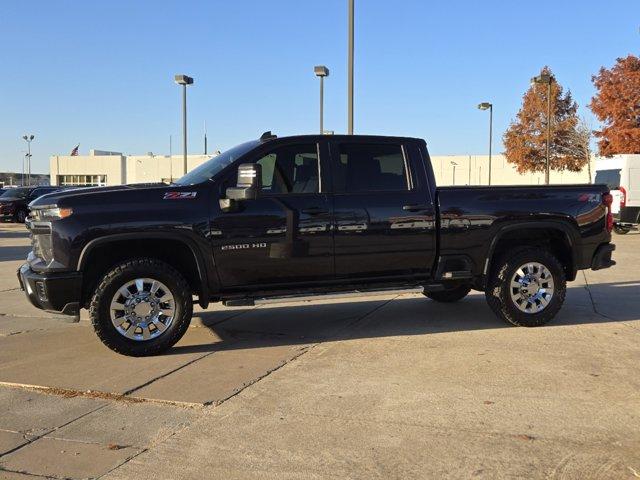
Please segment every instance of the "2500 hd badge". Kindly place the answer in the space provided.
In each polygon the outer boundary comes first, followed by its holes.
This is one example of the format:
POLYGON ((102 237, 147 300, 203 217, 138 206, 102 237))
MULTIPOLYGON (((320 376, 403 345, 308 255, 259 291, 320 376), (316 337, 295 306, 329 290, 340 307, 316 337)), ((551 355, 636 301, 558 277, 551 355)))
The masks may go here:
POLYGON ((267 243, 261 242, 260 243, 242 244, 237 244, 223 245, 220 249, 224 251, 229 250, 240 250, 260 248, 265 248, 267 247, 267 243))

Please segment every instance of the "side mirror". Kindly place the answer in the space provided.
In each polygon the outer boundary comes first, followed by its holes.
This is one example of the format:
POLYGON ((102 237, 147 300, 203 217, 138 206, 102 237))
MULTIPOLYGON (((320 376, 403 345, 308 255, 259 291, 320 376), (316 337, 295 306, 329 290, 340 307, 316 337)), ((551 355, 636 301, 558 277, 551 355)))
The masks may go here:
POLYGON ((238 168, 238 175, 237 186, 227 188, 226 193, 226 197, 231 200, 240 201, 255 199, 258 197, 262 186, 262 176, 261 165, 257 164, 241 164, 238 168))
POLYGON ((257 164, 242 164, 238 166, 237 182, 237 186, 226 188, 225 197, 219 200, 220 209, 226 213, 236 211, 239 202, 258 198, 262 185, 262 176, 261 165, 257 164))

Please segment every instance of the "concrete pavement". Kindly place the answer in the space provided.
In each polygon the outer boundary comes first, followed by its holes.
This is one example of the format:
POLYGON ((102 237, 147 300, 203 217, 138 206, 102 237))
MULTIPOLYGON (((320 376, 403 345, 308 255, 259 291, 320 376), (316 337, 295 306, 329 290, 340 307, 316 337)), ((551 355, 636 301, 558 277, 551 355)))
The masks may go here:
POLYGON ((582 274, 571 284, 564 309, 552 325, 534 329, 508 328, 489 311, 481 294, 473 294, 457 304, 441 305, 416 295, 367 298, 349 302, 324 301, 254 308, 216 308, 198 313, 185 338, 168 355, 140 360, 118 356, 101 345, 84 319, 78 324, 65 323, 30 307, 15 286, 14 272, 28 244, 23 229, 0 225, 0 478, 106 478, 110 479, 299 478, 640 478, 640 285, 640 257, 636 254, 640 235, 616 236, 618 268, 582 274))

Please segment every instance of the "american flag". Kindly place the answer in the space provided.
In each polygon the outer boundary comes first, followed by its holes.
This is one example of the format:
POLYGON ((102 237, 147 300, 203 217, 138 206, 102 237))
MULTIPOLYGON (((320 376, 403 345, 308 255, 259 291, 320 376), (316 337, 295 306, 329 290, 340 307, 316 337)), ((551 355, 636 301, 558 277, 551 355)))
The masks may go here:
POLYGON ((72 150, 70 154, 70 156, 78 156, 79 146, 79 144, 77 144, 72 150))

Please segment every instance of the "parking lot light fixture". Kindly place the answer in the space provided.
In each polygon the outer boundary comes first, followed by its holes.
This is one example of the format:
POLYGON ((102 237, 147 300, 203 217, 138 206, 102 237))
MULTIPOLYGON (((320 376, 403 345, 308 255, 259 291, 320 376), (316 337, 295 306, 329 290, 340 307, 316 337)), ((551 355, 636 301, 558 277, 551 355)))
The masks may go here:
POLYGON ((478 109, 483 110, 489 110, 490 114, 489 125, 489 168, 488 185, 491 185, 491 175, 492 167, 491 169, 492 159, 492 115, 493 107, 492 103, 487 102, 483 102, 478 105, 478 109))
POLYGON ((329 69, 325 66, 320 65, 314 67, 314 74, 320 78, 320 133, 322 134, 324 130, 323 125, 323 114, 324 92, 324 78, 329 76, 329 69))
POLYGON ((555 79, 553 76, 547 73, 543 73, 537 76, 536 76, 531 79, 531 85, 542 84, 547 85, 547 130, 546 153, 545 176, 545 184, 549 186, 550 180, 550 154, 551 132, 551 124, 552 120, 551 115, 551 86, 555 79))
POLYGON ((458 166, 458 165, 455 161, 451 161, 450 164, 451 164, 453 168, 452 185, 455 185, 455 174, 456 166, 458 166))
POLYGON ((188 169, 187 162, 187 93, 186 95, 187 86, 193 84, 194 81, 193 78, 183 74, 178 75, 174 75, 175 83, 183 87, 183 145, 183 152, 184 174, 186 174, 188 169))

